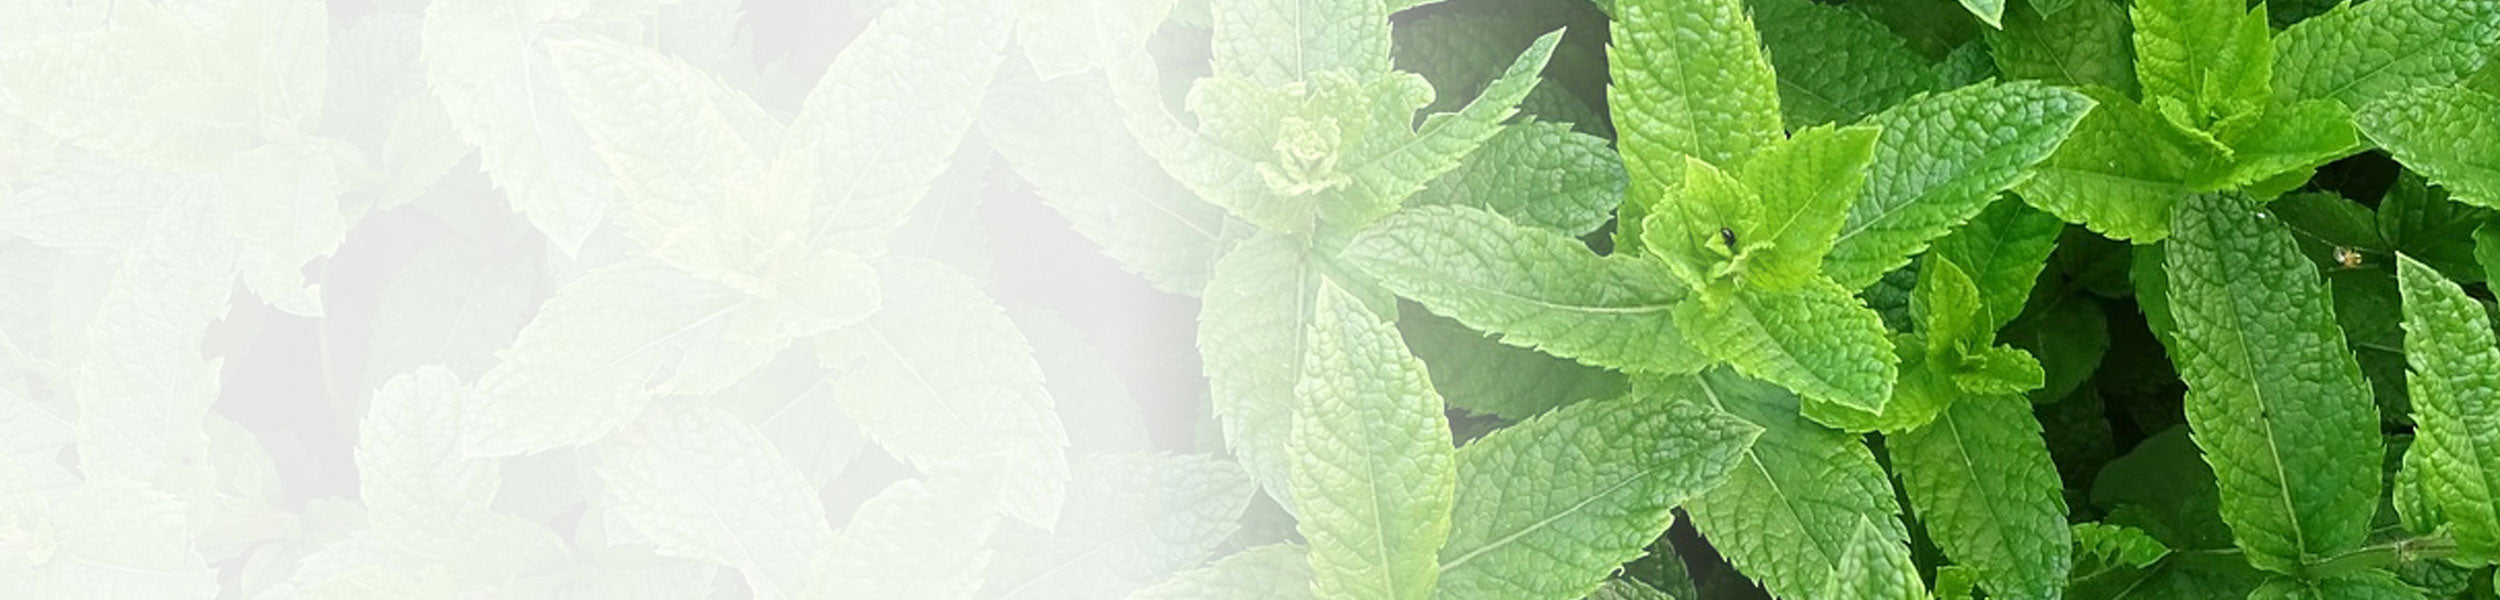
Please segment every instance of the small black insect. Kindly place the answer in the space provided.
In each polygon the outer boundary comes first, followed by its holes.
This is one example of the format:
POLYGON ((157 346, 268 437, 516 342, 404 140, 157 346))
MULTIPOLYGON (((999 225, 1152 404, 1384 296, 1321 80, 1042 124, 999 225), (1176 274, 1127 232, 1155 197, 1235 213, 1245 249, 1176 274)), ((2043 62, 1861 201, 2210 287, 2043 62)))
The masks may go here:
POLYGON ((1722 242, 1730 252, 1736 251, 1738 242, 1736 235, 1730 228, 1722 227, 1719 231, 1719 235, 1722 242))

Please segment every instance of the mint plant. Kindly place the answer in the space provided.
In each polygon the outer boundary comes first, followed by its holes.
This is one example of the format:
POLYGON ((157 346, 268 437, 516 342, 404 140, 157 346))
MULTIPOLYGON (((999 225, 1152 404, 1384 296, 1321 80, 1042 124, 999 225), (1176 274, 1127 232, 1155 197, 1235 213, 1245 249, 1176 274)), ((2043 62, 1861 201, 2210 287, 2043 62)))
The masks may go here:
POLYGON ((712 598, 1648 600, 1652 599, 2493 599, 2500 561, 2500 384, 2499 281, 2500 3, 2489 0, 1485 0, 650 2, 74 0, 0 6, 0 598, 712 598))

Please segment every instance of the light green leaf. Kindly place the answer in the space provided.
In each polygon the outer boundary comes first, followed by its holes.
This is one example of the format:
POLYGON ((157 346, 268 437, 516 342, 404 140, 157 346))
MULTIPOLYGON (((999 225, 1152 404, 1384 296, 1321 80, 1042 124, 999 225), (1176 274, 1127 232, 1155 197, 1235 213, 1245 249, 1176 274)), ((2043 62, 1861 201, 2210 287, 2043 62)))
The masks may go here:
POLYGON ((2312 579, 2304 578, 2276 577, 2248 595, 2249 600, 2423 600, 2424 594, 2385 571, 2373 569, 2312 579))
POLYGON ((390 378, 425 365, 442 365, 465 379, 474 378, 496 365, 495 351, 504 347, 531 318, 532 287, 539 278, 534 263, 500 257, 490 248, 445 244, 416 251, 380 290, 366 347, 362 385, 377 388, 390 378))
POLYGON ((1761 224, 1737 227, 1740 249, 1754 257, 1743 262, 1744 284, 1767 290, 1787 290, 1817 279, 1824 256, 1833 249, 1834 240, 1866 180, 1866 169, 1882 130, 1874 127, 1861 126, 1838 129, 1820 127, 1801 130, 1788 140, 1765 147, 1736 170, 1736 176, 1763 200, 1761 224))
POLYGON ((2062 483, 2027 399, 2017 394, 1962 397, 1927 425, 1885 438, 1895 472, 1933 540, 1955 564, 1973 568, 1991 598, 2057 598, 2064 587, 2071 556, 2062 483))
POLYGON ((57 544, 25 580, 32 598, 55 598, 205 600, 219 596, 217 574, 193 547, 185 517, 186 505, 177 497, 141 483, 118 479, 98 479, 85 482, 57 501, 50 516, 50 533, 57 544))
POLYGON ((2139 568, 2147 567, 2171 553, 2171 549, 2139 528, 2098 522, 2072 524, 2070 534, 2076 545, 2074 566, 2079 573, 2087 571, 2120 566, 2139 568))
POLYGON ((1676 596, 1671 595, 1634 580, 1624 579, 1609 579, 1588 596, 1589 600, 1678 600, 1676 596))
MULTIPOLYGON (((1983 32, 1991 56, 2001 74, 2010 79, 2036 79, 2052 84, 2080 88, 2096 86, 2118 91, 2121 97, 2134 97, 2138 89, 2134 68, 2133 28, 2125 9, 2111 0, 2076 0, 2071 7, 2051 13, 2044 8, 2015 8, 2001 30, 1983 32)), ((2040 7, 2041 2, 2030 2, 2031 7, 2040 7)))
MULTIPOLYGON (((262 115, 257 114, 255 92, 224 45, 237 40, 219 39, 221 31, 199 29, 170 7, 154 5, 109 13, 110 26, 89 26, 108 21, 107 15, 93 15, 64 31, 12 29, 8 52, 0 60, 0 90, 12 98, 10 113, 23 117, 33 129, 86 149, 163 168, 205 170, 254 143, 262 115)), ((204 21, 227 17, 208 8, 204 21)), ((259 59, 257 47, 246 58, 259 59)))
POLYGON ((1312 313, 1304 370, 1295 391, 1299 398, 1286 451, 1300 533, 1310 544, 1314 596, 1324 599, 1418 600, 1431 597, 1439 568, 1435 553, 1450 536, 1456 477, 1452 434, 1421 363, 1407 353, 1393 326, 1374 315, 1357 297, 1323 279, 1312 313))
POLYGON ((1026 0, 1018 4, 1021 12, 1017 25, 1016 42, 1042 79, 1052 79, 1077 74, 1108 63, 1115 57, 1141 48, 1173 7, 1175 0, 1164 0, 1107 2, 1100 0, 1026 0))
POLYGON ((1163 67, 1147 53, 1132 53, 1117 61, 1106 71, 1114 102, 1124 115, 1127 132, 1164 172, 1202 200, 1216 206, 1249 206, 1272 193, 1255 166, 1263 154, 1243 155, 1200 132, 1198 127, 1218 125, 1232 110, 1198 114, 1194 124, 1180 119, 1166 103, 1162 77, 1163 67))
POLYGON ((726 321, 749 305, 738 292, 695 278, 653 260, 638 259, 613 264, 590 272, 557 289, 509 347, 497 353, 502 361, 476 381, 480 404, 462 413, 464 453, 471 456, 499 456, 526 453, 588 443, 633 419, 654 392, 648 379, 665 364, 671 351, 720 337, 726 321))
POLYGON ((2056 218, 2018 201, 1996 201, 1970 221, 1936 242, 1930 254, 1952 263, 1968 275, 1976 287, 1980 302, 1977 331, 1994 333, 2021 314, 2030 297, 2032 289, 2064 229, 2064 224, 2056 218))
MULTIPOLYGON (((1686 344, 1669 309, 1686 296, 1652 260, 1623 256, 1597 256, 1576 240, 1551 231, 1519 226, 1496 214, 1462 207, 1419 207, 1386 218, 1349 243, 1340 260, 1374 277, 1391 290, 1472 328, 1501 335, 1504 343, 1533 348, 1593 365, 1639 372, 1690 373, 1705 366, 1708 359, 1686 344)), ((1254 292, 1273 295, 1274 283, 1254 292)))
POLYGON ((131 162, 98 156, 75 156, 29 166, 8 184, 15 189, 0 190, 0 230, 43 247, 85 250, 118 250, 143 236, 150 218, 180 197, 183 180, 177 174, 131 162))
POLYGON ((1157 585, 1129 595, 1127 600, 1307 600, 1314 597, 1311 590, 1312 575, 1304 547, 1277 544, 1248 549, 1219 560, 1208 566, 1183 573, 1157 585))
POLYGON ((430 557, 447 557, 462 550, 485 519, 500 482, 499 463, 492 459, 471 459, 461 455, 461 409, 476 402, 466 399, 474 393, 454 373, 441 367, 429 366, 393 378, 374 393, 371 408, 359 427, 355 457, 360 493, 375 532, 389 542, 430 557))
POLYGON ((978 115, 985 93, 1003 58, 1016 13, 1005 0, 900 0, 869 24, 834 60, 807 95, 780 153, 782 162, 805 161, 795 167, 812 176, 815 213, 812 225, 818 250, 834 249, 873 256, 943 171, 978 115))
POLYGON ((1573 131, 1568 123, 1531 122, 1506 126, 1467 157, 1463 165, 1433 181, 1408 201, 1413 205, 1464 205, 1497 213, 1518 223, 1575 236, 1593 232, 1604 224, 1621 201, 1627 184, 1620 158, 1605 139, 1573 131))
POLYGON ((1066 511, 1051 530, 1010 525, 991 542, 999 555, 985 576, 988 581, 984 598, 1085 600, 1117 598, 1200 563, 1234 532, 1256 488, 1236 462, 1222 456, 1141 454, 1092 455, 1075 462, 1066 511))
POLYGON ((2399 275, 2403 297, 2405 355, 2411 370, 2405 379, 2420 430, 2412 453, 2426 458, 2417 464, 2428 467, 2423 488, 2446 515, 2459 548, 2481 557, 2500 557, 2500 348, 2495 348, 2493 330, 2482 306, 2455 284, 2414 259, 2399 255, 2399 275))
POLYGON ((1431 115, 1408 137, 1402 138, 1380 152, 1357 157, 1347 171, 1351 179, 1347 194, 1352 197, 1336 203, 1356 205, 1359 213, 1349 216, 1330 215, 1333 222, 1354 226, 1365 224, 1391 211, 1431 181, 1459 167, 1463 160, 1501 130, 1501 123, 1517 113, 1517 105, 1539 84, 1538 74, 1548 62, 1564 32, 1557 30, 1538 38, 1513 64, 1475 99, 1457 112, 1431 115))
POLYGON ((2041 388, 2045 383, 2044 369, 2036 359, 2024 350, 2008 346, 1994 346, 1965 355, 1960 371, 1952 376, 1955 383, 1963 392, 1986 395, 2019 395, 2041 388))
POLYGON ((1954 379, 1960 363, 1956 357, 1934 357, 1929 354, 1925 338, 1917 334, 1899 334, 1892 337, 1895 353, 1900 361, 1892 392, 1879 411, 1871 411, 1829 402, 1805 401, 1801 409, 1802 415, 1818 423, 1852 433, 1877 432, 1896 433, 1928 423, 1938 414, 1965 395, 1954 379))
POLYGON ((77 468, 88 480, 117 477, 147 481, 193 459, 189 455, 203 440, 202 422, 219 396, 222 361, 202 359, 201 346, 216 321, 226 314, 233 287, 236 246, 224 231, 199 225, 218 219, 212 200, 186 196, 150 218, 145 235, 120 255, 119 266, 94 296, 84 296, 93 319, 56 322, 58 344, 83 344, 75 354, 63 353, 63 384, 74 394, 77 468))
POLYGON ((1856 435, 1831 430, 1799 416, 1797 397, 1774 386, 1715 369, 1696 378, 1678 378, 1649 393, 1680 402, 1704 403, 1748 420, 1765 429, 1725 482, 1688 502, 1685 507, 1703 536, 1743 573, 1759 582, 1777 598, 1815 598, 1827 591, 1845 554, 1868 551, 1907 555, 1906 534, 1888 477, 1856 435), (1870 540, 1857 540, 1857 525, 1872 521, 1882 534, 1870 540))
POLYGON ((2274 41, 2278 57, 2274 78, 2275 96, 2284 100, 2334 99, 2354 108, 2416 87, 2452 85, 2483 66, 2500 41, 2500 2, 2489 0, 2392 0, 2344 5, 2287 27, 2274 41))
POLYGON ((1304 376, 1307 334, 1312 320, 1312 299, 1318 296, 1321 268, 1296 238, 1272 233, 1250 239, 1217 261, 1205 294, 1197 329, 1200 351, 1209 383, 1213 416, 1221 423, 1225 446, 1271 497, 1289 510, 1296 506, 1291 496, 1285 449, 1296 404, 1295 387, 1304 376))
POLYGON ((2215 471, 2222 499, 2220 511, 2252 565, 2286 573, 2307 561, 2350 549, 2363 541, 2380 489, 2378 419, 2370 391, 2333 318, 2333 309, 2314 265, 2299 255, 2289 230, 2238 195, 2198 195, 2183 205, 2166 251, 2167 296, 2177 324, 2169 348, 2188 387, 2185 411, 2196 440, 2215 471))
POLYGON ((1339 70, 1366 76, 1386 72, 1391 68, 1389 10, 1384 0, 1257 0, 1250 2, 1210 2, 1213 30, 1213 62, 1216 75, 1244 78, 1263 86, 1276 86, 1305 79, 1313 72, 1339 70))
POLYGON ((1781 293, 1744 290, 1720 301, 1696 300, 1679 303, 1673 308, 1677 322, 1684 325, 1692 345, 1735 367, 1738 372, 1784 387, 1816 402, 1826 402, 1868 412, 1879 412, 1891 394, 1898 363, 1879 317, 1848 292, 1826 280, 1817 280, 1793 291, 1781 293))
POLYGON ((2306 172, 2364 149, 2359 133, 2352 128, 2352 113, 2339 103, 2321 99, 2267 107, 2263 114, 2245 128, 2236 128, 2222 133, 2218 140, 2233 150, 2232 161, 2226 172, 2199 174, 2194 186, 2203 190, 2233 189, 2248 187, 2280 176, 2293 175, 2306 182, 2306 172))
POLYGON ((1869 520, 1860 518, 1849 545, 1835 565, 1831 585, 1823 597, 1878 600, 1921 600, 1928 597, 1919 573, 1906 550, 1894 551, 1897 544, 1885 539, 1885 535, 1869 520))
POLYGON ((1994 332, 1980 328, 1981 300, 1975 284, 1961 268, 1937 255, 1930 255, 1920 263, 1918 286, 1913 290, 1911 308, 1914 321, 1920 325, 1919 332, 1926 340, 1930 360, 1957 361, 1965 357, 1966 349, 1975 341, 1983 344, 1992 339, 1994 332))
POLYGON ((1734 167, 1760 147, 1780 139, 1783 132, 1775 77, 1742 0, 1627 0, 1616 5, 1608 62, 1612 79, 1607 98, 1631 187, 1618 217, 1617 248, 1637 248, 1644 217, 1678 185, 1685 171, 1684 156, 1691 156, 1722 167, 1734 167))
POLYGON ((428 5, 421 44, 429 85, 461 135, 480 150, 480 165, 519 211, 565 253, 577 252, 614 203, 613 175, 592 149, 590 138, 572 113, 552 62, 539 43, 544 22, 555 16, 538 6, 493 0, 450 0, 428 5))
POLYGON ((2270 97, 2274 52, 2263 5, 2251 8, 2236 0, 2145 0, 2132 7, 2137 74, 2147 106, 2157 98, 2172 98, 2194 114, 2173 115, 2187 120, 2175 122, 2184 127, 2200 129, 2216 121, 2238 116, 2263 108, 2270 97))
POLYGON ((1441 580, 1437 599, 1573 600, 1588 594, 1612 571, 1643 554, 1674 520, 1669 511, 1688 497, 1719 485, 1762 428, 1707 406, 1628 394, 1619 398, 1579 403, 1495 432, 1458 451, 1458 490, 1449 542, 1440 549, 1441 580), (1515 482, 1543 482, 1523 492, 1515 482))
MULTIPOLYGON (((1760 237, 1769 228, 1764 209, 1766 202, 1729 172, 1696 157, 1683 156, 1684 172, 1670 199, 1650 208, 1637 231, 1639 246, 1665 264, 1678 281, 1688 287, 1725 293, 1742 285, 1739 276, 1753 250, 1772 247, 1760 237)), ((1622 237, 1625 232, 1618 229, 1618 250, 1632 238, 1622 237)))
POLYGON ((2040 209, 2114 239, 2150 244, 2169 235, 2170 219, 2179 201, 2190 193, 2188 166, 2204 159, 2208 148, 2188 139, 2158 115, 2106 89, 2090 89, 2097 103, 2053 156, 2037 167, 2035 176, 2015 189, 2023 199, 2040 209))
POLYGON ((2500 162, 2494 162, 2488 149, 2500 146, 2500 98, 2462 88, 2428 88, 2387 95, 2356 113, 2361 131, 2410 169, 2447 188, 2457 201, 2487 208, 2500 208, 2500 162))
POLYGON ((1830 255, 1824 260, 1824 272, 1849 290, 1862 289, 1927 247, 1928 243, 1975 216, 1999 194, 2026 179, 2034 166, 2049 158, 2097 102, 2073 91, 2026 82, 1975 85, 1906 101, 1867 120, 1885 131, 1875 151, 1863 196, 1855 203, 1830 255))
POLYGON ((828 334, 842 352, 830 366, 843 367, 848 355, 865 356, 863 363, 833 383, 837 401, 867 435, 899 459, 926 470, 950 464, 977 463, 998 487, 994 505, 1009 517, 1040 526, 1056 522, 1068 483, 1067 432, 1055 410, 1029 343, 1001 308, 967 277, 926 260, 896 260, 880 269, 886 295, 883 309, 858 326, 828 334))
POLYGON ((1914 95, 1938 89, 1942 84, 1935 68, 1905 45, 1898 35, 1863 14, 1837 6, 1804 0, 1749 0, 1749 4, 1778 81, 1780 106, 1788 126, 1796 129, 1828 123, 1850 124, 1914 95))
POLYGON ((801 554, 799 559, 814 558, 808 565, 806 598, 844 597, 967 600, 974 598, 991 557, 986 545, 999 521, 994 512, 984 509, 980 496, 986 491, 976 475, 942 473, 929 479, 906 479, 890 485, 862 504, 839 534, 830 536, 821 551, 801 554))
POLYGON ((1163 171, 1120 123, 1123 117, 1104 80, 1091 75, 1044 82, 1011 71, 992 92, 1001 99, 988 104, 981 123, 984 136, 1014 170, 1033 186, 1043 201, 1069 220, 1076 231, 1102 247, 1104 252, 1160 289, 1194 296, 1203 289, 1217 255, 1224 247, 1226 220, 1223 210, 1198 198, 1163 171))
POLYGON ((2487 223, 2474 231, 2472 235, 2474 258, 2485 273, 2488 281, 2500 281, 2500 225, 2487 223))
POLYGON ((1426 364, 1435 388, 1449 406, 1479 415, 1492 415, 1514 422, 1584 400, 1620 396, 1627 388, 1624 374, 1501 343, 1498 337, 1469 329, 1462 323, 1402 304, 1399 328, 1414 354, 1426 364))
POLYGON ((763 435, 725 411, 701 404, 658 405, 595 447, 597 471, 607 493, 603 503, 662 555, 711 561, 739 569, 760 597, 794 597, 805 588, 810 558, 833 537, 820 500, 763 435))

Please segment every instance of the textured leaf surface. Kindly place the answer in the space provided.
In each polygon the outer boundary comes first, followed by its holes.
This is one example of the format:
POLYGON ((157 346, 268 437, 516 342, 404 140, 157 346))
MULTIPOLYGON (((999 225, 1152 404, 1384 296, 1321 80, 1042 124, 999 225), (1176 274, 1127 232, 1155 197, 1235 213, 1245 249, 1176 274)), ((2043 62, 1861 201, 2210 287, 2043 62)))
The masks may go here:
POLYGON ((489 0, 457 0, 428 5, 422 43, 428 81, 459 133, 480 150, 480 165, 506 193, 512 205, 553 242, 568 252, 578 250, 614 201, 613 177, 593 150, 587 133, 572 114, 550 58, 539 44, 542 22, 553 16, 539 6, 489 0))
POLYGON ((2021 314, 2031 295, 2032 287, 2046 264, 2064 227, 2056 218, 2020 202, 2008 200, 1994 203, 1972 220, 1936 242, 1931 254, 1951 262, 1971 278, 1979 294, 1981 313, 1977 330, 1994 333, 2021 314))
POLYGON ((1200 351, 1209 381, 1212 410, 1223 426, 1225 445, 1273 499, 1287 507, 1293 507, 1285 450, 1297 401, 1294 388, 1304 375, 1307 337, 1320 284, 1320 268, 1294 238, 1274 234, 1253 238, 1218 260, 1206 291, 1197 326, 1200 351))
POLYGON ((1437 599, 1570 599, 1588 594, 1615 568, 1642 555, 1673 520, 1670 509, 1722 481, 1761 428, 1696 403, 1670 403, 1657 398, 1626 396, 1620 398, 1580 403, 1493 433, 1458 451, 1458 492, 1449 541, 1440 551, 1442 575, 1437 599), (1536 486, 1518 487, 1520 481, 1543 482, 1536 486))
POLYGON ((1941 84, 1937 70, 1903 43, 1899 36, 1865 15, 1836 6, 1804 0, 1751 0, 1747 5, 1752 9, 1779 86, 1781 109, 1788 127, 1798 128, 1829 123, 1850 124, 1916 94, 1937 89, 1941 84))
POLYGON ((1493 213, 1460 207, 1424 207, 1405 211, 1379 222, 1347 246, 1341 260, 1378 278, 1384 286, 1473 328, 1502 335, 1502 341, 1599 366, 1644 372, 1687 373, 1701 369, 1707 360, 1685 343, 1670 309, 1686 296, 1654 262, 1627 256, 1594 256, 1577 240, 1550 231, 1521 226, 1493 213))
POLYGON ((2105 89, 2093 91, 2097 103, 2053 156, 2038 166, 2034 177, 2017 187, 2022 198, 2045 211, 2109 237, 2142 243, 2156 242, 2169 234, 2170 219, 2179 201, 2189 193, 2187 167, 2200 158, 2200 149, 2163 121, 2163 117, 2105 89))
POLYGON ((2349 549, 2363 541, 2380 490, 2378 421, 2370 392, 2333 319, 2333 309, 2313 264, 2301 257, 2287 228, 2235 195, 2199 195, 2184 205, 2166 254, 2169 304, 2178 323, 2170 347, 2188 390, 2185 412, 2201 449, 2214 468, 2222 498, 2221 513, 2253 565, 2276 571, 2291 570, 2304 561, 2349 549))
POLYGON ((2421 600, 2425 595, 2383 570, 2370 570, 2315 579, 2278 578, 2263 585, 2247 596, 2251 600, 2421 600))
MULTIPOLYGON (((1536 39, 1483 93, 1456 112, 1428 116, 1409 138, 1403 139, 1350 167, 1351 187, 1348 194, 1372 210, 1387 212, 1417 192, 1429 182, 1459 167, 1464 159, 1502 130, 1501 123, 1517 113, 1517 105, 1538 85, 1539 75, 1550 59, 1564 32, 1556 31, 1536 39)), ((1370 219, 1337 219, 1361 224, 1370 219)))
POLYGON ((966 132, 974 125, 985 92, 1004 57, 1015 14, 1005 0, 902 0, 884 11, 839 54, 808 93, 783 148, 784 160, 812 159, 815 196, 815 239, 820 245, 865 254, 878 249, 948 165, 966 132))
POLYGON ((2019 395, 1962 397, 1926 426, 1886 438, 1886 447, 1909 498, 1936 543, 1954 563, 1977 570, 1982 587, 1994 598, 2057 598, 2065 584, 2070 559, 2063 486, 2027 400, 2019 395))
POLYGON ((1298 519, 1297 529, 1310 544, 1314 595, 1323 599, 1417 600, 1431 597, 1439 569, 1435 553, 1449 537, 1456 479, 1453 441, 1441 404, 1420 362, 1407 353, 1393 326, 1372 314, 1358 298, 1324 281, 1314 306, 1305 369, 1295 394, 1300 398, 1286 451, 1298 519))
POLYGON ((1738 178, 1763 201, 1760 225, 1735 224, 1745 254, 1744 285, 1776 290, 1790 289, 1817 277, 1823 259, 1831 250, 1852 203, 1859 199, 1866 177, 1866 168, 1883 130, 1862 126, 1836 129, 1821 127, 1800 130, 1789 139, 1765 148, 1735 171, 1738 178))
POLYGON ((1534 122, 1506 126, 1470 155, 1460 167, 1434 181, 1409 201, 1417 205, 1443 204, 1473 206, 1497 213, 1521 224, 1548 229, 1568 235, 1584 235, 1602 226, 1623 198, 1627 180, 1620 159, 1606 139, 1572 131, 1570 124, 1534 122))
POLYGON ((479 405, 463 414, 464 451, 473 456, 502 456, 588 443, 632 419, 652 395, 650 377, 664 365, 669 351, 716 335, 728 317, 746 305, 745 298, 730 289, 699 280, 652 260, 632 260, 603 267, 559 288, 509 347, 497 353, 502 361, 478 380, 479 405))
POLYGON ((1043 201, 1069 220, 1077 232, 1103 247, 1103 251, 1162 290, 1196 295, 1204 285, 1224 239, 1225 217, 1222 209, 1197 198, 1161 169, 1121 124, 1122 113, 1109 95, 1107 83, 1091 76, 1045 82, 1011 76, 1001 81, 998 101, 988 105, 982 122, 984 135, 1019 175, 1032 182, 1043 201))
POLYGON ((2398 269, 2403 299, 2405 356, 2411 368, 2406 380, 2420 433, 2407 458, 2418 454, 2427 460, 2416 463, 2427 467, 2424 492, 2442 508, 2460 548, 2480 556, 2500 556, 2500 348, 2496 348, 2490 323, 2481 305, 2466 295, 2463 289, 2414 259, 2400 256, 2398 269))
POLYGON ((1875 150, 1864 193, 1854 205, 1830 255, 1824 260, 1824 272, 1849 290, 1863 289, 1953 228, 1979 214, 1996 195, 2025 180, 2033 166, 2049 158, 2097 102, 2073 91, 2024 82, 1976 85, 1907 101, 1868 119, 1885 131, 1875 150))
POLYGON ((1682 179, 1685 155, 1732 168, 1761 146, 1781 138, 1783 130, 1779 109, 1778 85, 1742 0, 1628 0, 1616 4, 1608 63, 1612 77, 1607 98, 1630 183, 1629 195, 1618 218, 1618 240, 1640 240, 1637 226, 1651 207, 1682 179))
POLYGON ((1886 542, 1882 531, 1869 520, 1861 519, 1855 529, 1849 546, 1835 565, 1831 588, 1824 597, 1881 600, 1919 600, 1928 597, 1917 569, 1906 552, 1891 551, 1893 545, 1886 542))
POLYGON ((858 370, 835 382, 836 399, 868 435, 896 457, 924 468, 969 461, 987 466, 1000 489, 994 500, 1008 516, 1033 524, 1056 523, 1068 480, 1067 433, 1055 410, 1029 343, 1001 308, 967 278, 931 261, 899 260, 882 269, 886 307, 859 326, 833 334, 866 358, 858 370))
POLYGON ((1873 521, 1884 534, 1866 542, 1886 553, 1908 554, 1906 530, 1897 517, 1899 512, 1888 478, 1858 437, 1826 428, 1798 415, 1797 397, 1777 387, 1720 370, 1670 381, 1655 393, 1680 402, 1706 403, 1763 427, 1763 431, 1725 482, 1688 502, 1686 508, 1700 532, 1740 570, 1759 582, 1777 598, 1816 598, 1831 586, 1835 569, 1855 544, 1858 523, 1873 521))
POLYGON ((708 406, 658 406, 596 447, 600 457, 598 472, 616 516, 642 535, 659 554, 711 561, 740 569, 759 597, 794 597, 804 588, 810 558, 833 537, 820 501, 763 435, 728 413, 708 406))
POLYGON ((1620 372, 1589 366, 1532 350, 1500 343, 1497 337, 1478 332, 1454 320, 1432 314, 1411 306, 1401 306, 1399 329, 1413 352, 1426 363, 1436 389, 1450 406, 1480 415, 1494 415, 1514 422, 1584 400, 1616 397, 1626 390, 1626 377, 1620 372))
POLYGON ((2500 98, 2472 90, 2452 88, 2429 88, 2389 95, 2357 113, 2361 131, 2407 166, 2448 189, 2456 200, 2487 208, 2500 208, 2500 161, 2494 158, 2489 149, 2500 146, 2500 98))
POLYGON ((1015 526, 1001 532, 993 544, 1000 557, 988 572, 989 598, 1089 600, 1120 597, 1200 562, 1238 528, 1241 515, 1256 488, 1236 462, 1215 456, 1143 454, 1094 455, 1074 463, 1067 507, 1051 531, 1015 526))
POLYGON ((980 504, 981 484, 953 472, 926 479, 907 479, 892 484, 862 504, 839 534, 831 536, 820 552, 808 554, 808 598, 835 597, 919 598, 969 600, 981 588, 981 577, 992 557, 986 546, 1000 520, 980 504))
POLYGON ((2332 98, 2356 108, 2398 92, 2423 86, 2446 86, 2459 81, 2484 64, 2500 38, 2500 2, 2489 0, 2397 0, 2342 6, 2291 26, 2273 39, 2278 56, 2273 85, 2277 98, 2288 100, 2332 98))
POLYGON ((1129 595, 1128 600, 1306 600, 1312 598, 1311 585, 1312 574, 1303 547, 1279 544, 1248 549, 1217 561, 1205 567, 1182 573, 1162 583, 1129 595))
POLYGON ((2262 107, 2268 96, 2274 58, 2263 8, 2254 9, 2233 0, 2145 0, 2132 6, 2136 70, 2145 102, 2149 105, 2164 97, 2183 104, 2182 108, 2192 111, 2181 124, 2193 127, 2262 107))
POLYGON ((1379 0, 1257 0, 1248 2, 1210 4, 1213 27, 1213 62, 1217 74, 1245 78, 1268 87, 1305 79, 1312 72, 1338 70, 1367 75, 1389 70, 1391 33, 1386 3, 1379 0))
POLYGON ((494 459, 469 459, 461 454, 460 415, 470 391, 454 373, 440 367, 427 367, 393 378, 375 392, 370 410, 359 428, 355 458, 358 471, 359 492, 375 531, 391 542, 421 552, 456 552, 485 518, 500 482, 499 465, 494 459))
POLYGON ((1774 293, 1745 290, 1719 303, 1696 300, 1675 305, 1676 320, 1685 325, 1693 345, 1735 367, 1738 371, 1794 391, 1809 399, 1842 405, 1869 412, 1879 412, 1891 392, 1897 372, 1897 359, 1879 317, 1846 291, 1826 280, 1817 280, 1789 293, 1774 293))
POLYGON ((197 197, 181 199, 150 219, 147 235, 121 254, 120 264, 92 298, 92 320, 68 323, 59 336, 84 344, 74 363, 61 366, 75 399, 75 432, 79 471, 88 478, 149 478, 189 458, 184 455, 203 438, 202 421, 219 395, 221 362, 202 360, 199 346, 226 307, 233 285, 232 240, 214 229, 195 225, 215 218, 213 208, 197 197))
POLYGON ((2138 88, 2134 71, 2133 28, 2125 8, 2110 0, 2077 0, 2068 8, 2043 17, 2041 11, 2024 8, 2015 9, 1999 31, 1983 32, 1992 57, 2000 73, 2009 79, 2037 79, 2053 84, 2075 87, 2097 86, 2119 91, 2124 97, 2133 97, 2138 88))

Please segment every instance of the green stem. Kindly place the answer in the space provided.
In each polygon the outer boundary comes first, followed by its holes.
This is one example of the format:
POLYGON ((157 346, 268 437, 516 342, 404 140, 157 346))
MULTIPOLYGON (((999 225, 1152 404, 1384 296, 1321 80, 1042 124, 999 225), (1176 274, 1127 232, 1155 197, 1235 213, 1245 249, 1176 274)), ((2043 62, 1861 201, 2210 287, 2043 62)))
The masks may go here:
POLYGON ((2454 540, 2443 530, 2425 536, 2401 538, 2359 548, 2319 561, 2308 562, 2303 566, 2301 574, 2308 577, 2322 577, 2370 568, 2387 568, 2408 561, 2451 557, 2459 550, 2454 540))

